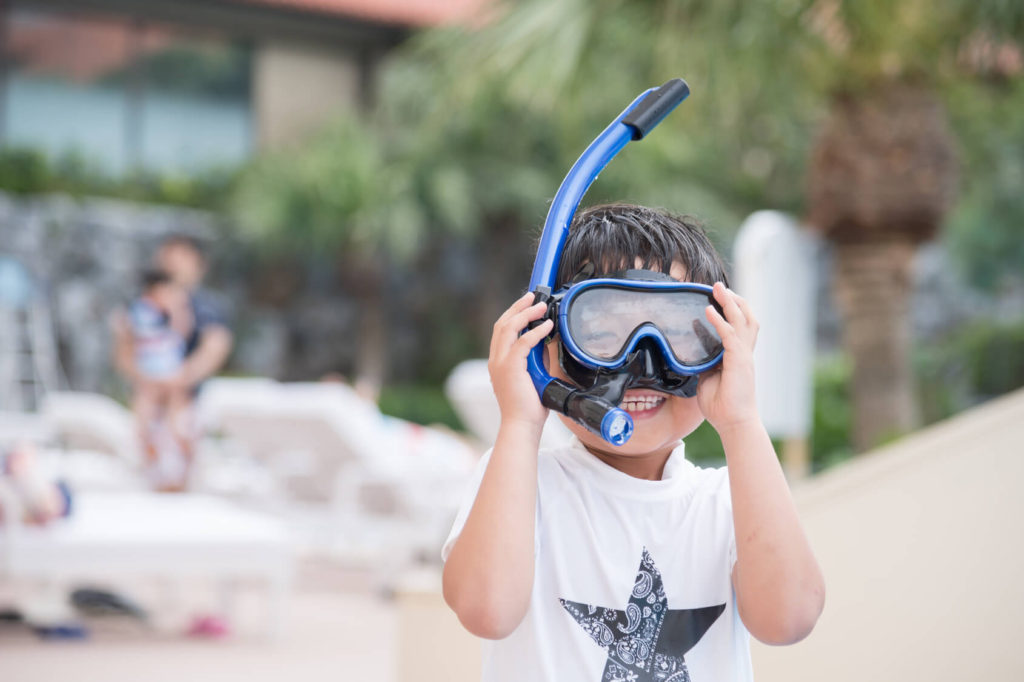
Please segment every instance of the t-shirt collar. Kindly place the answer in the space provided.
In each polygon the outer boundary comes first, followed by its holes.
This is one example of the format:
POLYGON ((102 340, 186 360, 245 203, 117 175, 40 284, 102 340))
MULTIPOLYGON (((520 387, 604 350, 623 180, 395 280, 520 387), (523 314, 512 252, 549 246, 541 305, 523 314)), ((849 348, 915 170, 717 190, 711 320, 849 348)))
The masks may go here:
POLYGON ((633 477, 611 466, 589 452, 577 436, 573 436, 566 446, 572 457, 592 472, 594 481, 615 493, 648 497, 664 494, 678 494, 679 488, 692 482, 692 478, 689 474, 693 472, 695 466, 685 458, 685 445, 682 441, 670 454, 663 471, 662 480, 649 480, 633 477))

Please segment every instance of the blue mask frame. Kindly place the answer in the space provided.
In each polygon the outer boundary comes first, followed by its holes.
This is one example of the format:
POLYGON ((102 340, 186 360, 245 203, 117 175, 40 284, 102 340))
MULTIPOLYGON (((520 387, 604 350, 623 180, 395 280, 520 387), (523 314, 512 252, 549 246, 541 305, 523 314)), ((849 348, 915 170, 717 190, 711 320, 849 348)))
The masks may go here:
MULTIPOLYGON (((690 94, 689 86, 681 79, 673 79, 658 88, 649 89, 636 98, 586 149, 567 174, 557 192, 547 215, 529 285, 537 301, 550 300, 571 221, 584 194, 603 169, 630 141, 642 139, 690 94)), ((527 368, 543 405, 568 416, 616 446, 624 444, 632 436, 633 422, 629 414, 617 406, 625 389, 625 381, 611 382, 601 387, 585 390, 553 377, 546 370, 543 360, 544 346, 542 341, 532 349, 527 359, 527 368)))
MULTIPOLYGON (((707 298, 707 303, 718 308, 713 298, 713 287, 704 284, 688 282, 631 280, 612 278, 587 279, 571 286, 561 294, 557 305, 556 326, 565 349, 579 362, 591 369, 618 370, 624 366, 642 341, 647 340, 659 350, 668 369, 681 376, 696 376, 720 364, 723 354, 721 348, 706 362, 698 364, 684 364, 677 359, 670 342, 658 327, 650 323, 643 324, 631 332, 625 345, 613 358, 603 359, 594 356, 579 347, 570 329, 569 314, 573 298, 593 288, 613 287, 637 291, 666 292, 697 292, 707 298)), ((721 345, 716 335, 715 340, 721 345)))

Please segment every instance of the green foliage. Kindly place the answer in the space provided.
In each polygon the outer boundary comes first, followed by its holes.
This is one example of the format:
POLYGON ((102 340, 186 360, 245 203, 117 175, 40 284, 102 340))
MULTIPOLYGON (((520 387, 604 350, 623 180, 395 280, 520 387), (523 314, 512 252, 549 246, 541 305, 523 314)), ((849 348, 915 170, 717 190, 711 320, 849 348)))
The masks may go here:
MULTIPOLYGON (((944 93, 962 146, 965 194, 944 235, 975 283, 996 288, 1024 271, 1022 168, 1024 80, 1019 69, 992 76, 965 57, 971 44, 1003 41, 1019 50, 1024 32, 1022 4, 996 0, 770 0, 764 2, 677 0, 526 0, 500 5, 493 23, 423 31, 392 55, 382 70, 377 107, 367 116, 346 114, 308 143, 258 159, 246 172, 231 205, 243 232, 270 252, 289 251, 318 259, 341 253, 409 260, 433 233, 443 231, 473 241, 481 258, 510 242, 532 238, 565 171, 587 143, 640 89, 683 75, 694 93, 648 140, 631 146, 602 175, 583 202, 629 200, 698 215, 724 245, 747 212, 767 207, 803 211, 805 171, 815 132, 836 94, 862 95, 882 82, 910 83, 944 93)), ((833 407, 819 416, 814 466, 843 455, 849 416, 840 367, 824 368, 818 382, 833 407)), ((449 358, 425 368, 420 380, 434 379, 449 358)))
MULTIPOLYGON (((527 0, 499 5, 496 21, 470 27, 446 27, 422 32, 396 53, 384 70, 372 127, 349 115, 332 130, 294 151, 269 156, 248 174, 235 209, 252 235, 274 247, 292 246, 301 253, 340 248, 360 231, 384 230, 388 235, 357 243, 357 248, 412 251, 432 228, 485 238, 490 230, 511 228, 526 234, 543 219, 547 199, 582 148, 640 88, 683 75, 694 94, 657 132, 657 142, 634 145, 594 183, 585 203, 626 199, 696 215, 728 238, 746 213, 766 206, 801 212, 804 168, 817 123, 824 117, 832 94, 873 88, 880 80, 900 79, 950 88, 974 78, 963 69, 961 54, 970 35, 1020 41, 1021 11, 1003 0, 905 0, 773 0, 766 2, 671 0, 527 0), (392 189, 384 198, 380 184, 392 189)), ((1006 152, 999 183, 978 182, 973 188, 976 199, 959 213, 958 225, 976 224, 980 209, 989 225, 995 213, 987 207, 1004 200, 1019 209, 1024 203, 1013 195, 1012 153, 1006 152)), ((972 241, 984 253, 1008 244, 1007 231, 1000 223, 992 239, 972 241)), ((966 131, 986 119, 967 107, 957 120, 966 131)), ((993 142, 1006 140, 999 129, 986 134, 993 142)), ((972 168, 986 168, 984 153, 972 168)), ((952 97, 972 101, 971 95, 953 92, 952 97)))
POLYGON ((123 178, 107 176, 77 155, 68 155, 52 161, 40 151, 22 148, 1 148, 0 153, 0 190, 23 195, 63 192, 75 196, 105 196, 136 201, 179 205, 217 210, 221 208, 224 198, 230 192, 235 180, 234 172, 227 169, 216 169, 193 175, 163 175, 139 173, 123 178))
POLYGON ((388 254, 400 260, 408 259, 415 253, 426 228, 426 220, 419 207, 421 198, 416 187, 419 176, 416 169, 397 156, 377 130, 354 115, 344 115, 300 147, 264 155, 244 170, 230 202, 230 208, 242 233, 268 252, 313 255, 337 254, 344 249, 359 254, 388 254))
POLYGON ((811 450, 812 470, 819 471, 853 456, 852 437, 852 404, 850 384, 852 376, 852 364, 844 356, 822 357, 816 364, 814 375, 813 404, 813 419, 811 439, 811 450))
POLYGON ((385 386, 378 401, 382 413, 424 425, 440 424, 456 430, 464 429, 440 386, 409 384, 385 386))
MULTIPOLYGON (((811 465, 813 471, 821 471, 854 455, 851 444, 852 412, 850 394, 851 364, 841 356, 819 359, 814 372, 814 400, 811 442, 811 465)), ((722 466, 725 462, 725 455, 718 435, 706 421, 686 439, 687 457, 696 462, 712 466, 722 466)), ((776 452, 781 456, 781 443, 775 442, 776 452)))
POLYGON ((1008 392, 1024 385, 1024 318, 1013 323, 984 323, 975 325, 967 329, 955 340, 955 346, 965 360, 967 379, 974 392, 980 397, 990 397, 1008 392))
POLYGON ((961 270, 971 284, 989 291, 1024 280, 1024 139, 1024 119, 1019 115, 1024 106, 1024 77, 1013 81, 963 83, 950 90, 948 101, 954 123, 960 133, 963 193, 961 200, 946 226, 944 238, 961 270))
MULTIPOLYGON (((777 195, 772 205, 792 207, 799 201, 799 184, 779 174, 799 167, 807 145, 806 128, 815 113, 791 92, 769 87, 760 69, 722 69, 717 55, 729 54, 728 64, 768 58, 781 66, 783 50, 750 43, 750 35, 774 7, 749 4, 741 13, 737 2, 713 3, 697 11, 707 20, 691 27, 684 3, 564 2, 523 2, 510 7, 499 21, 472 32, 449 30, 429 34, 411 50, 417 63, 434 69, 444 93, 437 115, 428 103, 425 118, 448 126, 450 137, 484 153, 505 171, 500 178, 518 175, 521 168, 543 170, 547 185, 529 188, 528 205, 538 212, 537 196, 551 196, 559 180, 587 143, 640 89, 685 75, 695 94, 657 132, 657 142, 632 145, 589 192, 587 204, 618 198, 658 205, 678 212, 694 213, 731 232, 745 211, 765 206, 767 193, 777 195), (793 116, 761 115, 782 108, 793 116), (702 30, 717 41, 712 52, 702 30), (739 16, 744 27, 733 27, 739 16)), ((502 185, 479 181, 480 190, 502 185)), ((429 124, 420 131, 430 136, 429 124)))
MULTIPOLYGON (((915 346, 913 359, 915 378, 921 411, 921 423, 925 425, 947 418, 982 401, 1024 387, 1024 318, 1002 322, 978 321, 967 325, 948 337, 915 346)), ((851 418, 850 383, 852 379, 852 365, 845 357, 837 357, 820 359, 815 371, 814 406, 814 430, 812 438, 813 469, 820 470, 851 456, 853 452, 850 444, 851 418)))
POLYGON ((1024 317, 1016 320, 997 322, 981 321, 970 324, 947 338, 919 350, 915 359, 916 371, 919 381, 923 420, 927 423, 945 418, 980 401, 1024 387, 1024 317))
POLYGON ((20 149, 5 149, 0 152, 0 187, 6 191, 18 194, 38 193, 53 189, 59 184, 52 168, 43 154, 34 150, 20 149))
MULTIPOLYGON (((816 365, 813 380, 813 418, 810 448, 813 471, 819 471, 851 457, 853 453, 851 442, 852 412, 850 395, 851 363, 841 356, 821 358, 816 365)), ((688 459, 709 466, 720 466, 725 464, 725 455, 719 437, 711 425, 705 422, 685 439, 688 459)), ((781 443, 775 442, 776 452, 781 456, 781 443)))

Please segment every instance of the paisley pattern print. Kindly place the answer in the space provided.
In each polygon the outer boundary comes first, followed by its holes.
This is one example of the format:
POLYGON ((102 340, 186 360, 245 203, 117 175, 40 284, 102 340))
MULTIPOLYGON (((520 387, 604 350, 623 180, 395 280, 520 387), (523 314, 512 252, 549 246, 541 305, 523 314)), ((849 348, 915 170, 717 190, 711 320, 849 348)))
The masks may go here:
POLYGON ((661 575, 645 547, 630 598, 624 611, 561 599, 562 606, 594 641, 607 651, 608 657, 600 682, 691 682, 683 657, 700 639, 724 610, 725 604, 693 609, 669 610, 661 575))

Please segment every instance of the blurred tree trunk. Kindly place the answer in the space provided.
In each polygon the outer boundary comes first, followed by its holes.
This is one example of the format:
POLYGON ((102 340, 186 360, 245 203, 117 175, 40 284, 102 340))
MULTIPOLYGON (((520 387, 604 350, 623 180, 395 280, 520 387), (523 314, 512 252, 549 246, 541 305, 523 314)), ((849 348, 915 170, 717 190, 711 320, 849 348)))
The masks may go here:
POLYGON ((917 245, 933 237, 956 192, 957 165, 953 142, 944 107, 931 92, 906 83, 888 81, 855 96, 836 96, 830 115, 812 151, 809 182, 809 222, 818 228, 838 247, 834 291, 844 319, 843 346, 854 362, 854 445, 860 452, 914 428, 917 413, 911 361, 911 331, 910 322, 911 266, 917 245))
POLYGON ((843 345, 854 364, 852 395, 857 424, 852 437, 857 451, 864 451, 894 436, 911 430, 916 425, 917 415, 910 358, 911 341, 910 302, 912 292, 911 269, 916 246, 908 241, 894 241, 886 244, 838 244, 834 276, 834 291, 843 321, 843 345))
POLYGON ((354 330, 352 337, 356 345, 353 383, 368 395, 378 395, 387 375, 388 351, 388 315, 386 289, 388 278, 387 265, 384 258, 364 253, 347 251, 341 258, 341 279, 345 288, 356 299, 360 313, 358 329, 354 330))

